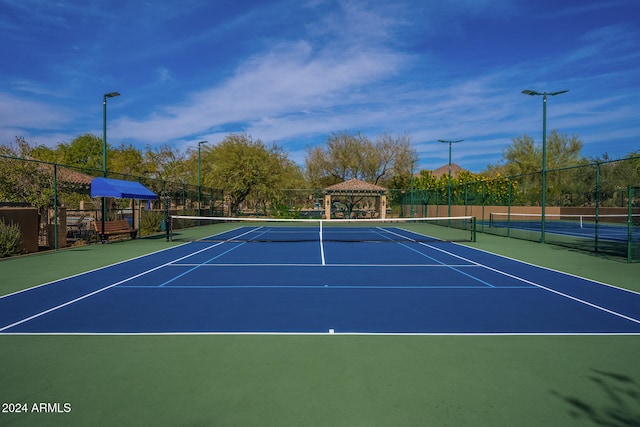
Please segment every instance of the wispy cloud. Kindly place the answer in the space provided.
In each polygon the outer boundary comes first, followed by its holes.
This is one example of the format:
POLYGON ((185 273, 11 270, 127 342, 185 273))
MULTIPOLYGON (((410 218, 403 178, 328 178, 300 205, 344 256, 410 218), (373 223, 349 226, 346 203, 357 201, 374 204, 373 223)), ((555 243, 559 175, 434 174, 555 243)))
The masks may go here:
MULTIPOLYGON (((359 17, 346 33, 332 33, 333 42, 325 44, 317 43, 312 39, 291 41, 285 40, 273 44, 266 50, 250 57, 239 65, 231 77, 215 85, 191 94, 184 103, 164 107, 146 119, 121 118, 114 121, 114 135, 127 136, 134 139, 144 139, 161 140, 165 138, 178 138, 190 134, 210 131, 226 123, 244 122, 248 128, 261 128, 260 123, 272 123, 297 111, 320 111, 348 106, 358 102, 360 91, 370 85, 397 74, 406 60, 404 55, 382 45, 361 39, 362 43, 345 48, 344 37, 353 40, 354 35, 364 32, 360 25, 382 27, 389 23, 378 26, 371 22, 376 16, 367 13, 367 19, 359 17)), ((359 11, 351 4, 345 12, 350 16, 358 16, 359 11)))
POLYGON ((549 126, 568 133, 578 133, 591 150, 597 150, 606 135, 619 135, 622 146, 630 147, 628 135, 639 131, 633 121, 640 110, 637 75, 640 71, 639 32, 636 22, 615 16, 602 20, 600 15, 634 8, 634 2, 588 2, 572 7, 556 7, 503 0, 453 0, 445 2, 327 0, 217 3, 192 0, 182 4, 128 2, 114 7, 106 1, 98 0, 72 8, 70 3, 29 0, 17 3, 0 3, 7 14, 0 14, 0 22, 12 26, 14 34, 0 28, 7 41, 0 48, 5 58, 21 55, 20 60, 5 63, 0 72, 0 138, 11 139, 17 134, 53 144, 86 132, 101 133, 101 95, 115 89, 124 95, 109 104, 109 139, 141 146, 166 143, 185 148, 204 138, 216 144, 227 132, 246 132, 266 142, 276 142, 290 152, 293 159, 302 163, 306 147, 324 142, 331 132, 346 130, 360 131, 372 137, 384 132, 410 134, 424 167, 439 167, 447 153, 437 139, 466 139, 456 151, 458 162, 476 171, 497 160, 513 137, 526 133, 538 137, 541 131, 541 99, 522 96, 520 90, 572 90, 549 103, 549 126), (26 23, 25 10, 33 9, 32 19, 26 23), (545 31, 528 38, 541 25, 545 31), (53 35, 48 39, 39 39, 44 32, 53 35))

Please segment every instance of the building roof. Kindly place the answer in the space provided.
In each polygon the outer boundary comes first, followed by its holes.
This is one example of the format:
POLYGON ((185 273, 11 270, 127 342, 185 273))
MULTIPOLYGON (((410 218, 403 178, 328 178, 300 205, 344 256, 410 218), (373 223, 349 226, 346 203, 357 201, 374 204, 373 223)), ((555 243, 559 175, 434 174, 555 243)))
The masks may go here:
MULTIPOLYGON (((57 173, 57 179, 62 182, 67 182, 87 185, 90 185, 93 178, 93 176, 85 174, 63 166, 58 165, 56 169, 57 173)), ((39 163, 40 170, 45 170, 50 173, 53 173, 54 168, 53 164, 47 163, 39 163)))
POLYGON ((335 193, 362 193, 379 194, 384 193, 388 190, 385 188, 374 184, 368 183, 354 178, 325 188, 325 189, 328 194, 335 193))

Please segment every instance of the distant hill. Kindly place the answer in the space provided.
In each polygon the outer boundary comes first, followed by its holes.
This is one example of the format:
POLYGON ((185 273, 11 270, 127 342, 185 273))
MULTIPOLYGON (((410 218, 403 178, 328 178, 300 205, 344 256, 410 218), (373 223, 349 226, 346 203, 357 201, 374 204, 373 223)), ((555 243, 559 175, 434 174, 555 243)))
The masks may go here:
MULTIPOLYGON (((431 174, 437 178, 439 178, 444 175, 448 175, 449 171, 449 166, 450 165, 446 164, 432 171, 431 170, 431 174)), ((458 174, 463 171, 467 171, 465 169, 455 163, 451 163, 451 176, 456 178, 458 174)))

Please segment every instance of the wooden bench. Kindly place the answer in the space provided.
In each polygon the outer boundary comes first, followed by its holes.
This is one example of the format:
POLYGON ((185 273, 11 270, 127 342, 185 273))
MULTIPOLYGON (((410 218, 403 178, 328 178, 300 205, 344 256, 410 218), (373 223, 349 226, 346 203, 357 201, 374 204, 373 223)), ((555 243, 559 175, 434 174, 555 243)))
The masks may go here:
MULTIPOLYGON (((106 239, 109 236, 114 235, 129 234, 131 238, 135 239, 137 234, 138 229, 132 228, 127 220, 117 220, 113 221, 104 221, 104 235, 106 239)), ((102 222, 97 220, 94 223, 96 231, 98 235, 102 235, 102 222)))

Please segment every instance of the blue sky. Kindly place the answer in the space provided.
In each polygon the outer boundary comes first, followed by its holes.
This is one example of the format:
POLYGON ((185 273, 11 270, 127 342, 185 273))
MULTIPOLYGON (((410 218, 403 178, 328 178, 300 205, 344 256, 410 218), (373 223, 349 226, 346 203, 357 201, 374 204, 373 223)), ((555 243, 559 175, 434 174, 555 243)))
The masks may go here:
POLYGON ((584 155, 620 157, 640 148, 640 3, 636 0, 343 0, 182 0, 178 1, 98 0, 0 0, 0 143, 9 143, 20 135, 33 143, 54 146, 88 132, 102 136, 102 96, 116 90, 122 95, 108 100, 108 140, 111 145, 130 144, 140 148, 166 144, 185 150, 203 139, 215 144, 230 132, 244 132, 267 143, 275 142, 287 150, 291 159, 303 165, 307 147, 322 144, 333 131, 358 131, 372 138, 383 133, 408 133, 419 155, 421 168, 433 169, 448 163, 448 146, 436 140, 464 139, 453 147, 453 162, 475 172, 500 161, 503 150, 519 135, 528 134, 540 142, 542 130, 542 97, 523 96, 522 89, 551 92, 569 89, 568 93, 548 99, 547 128, 582 138, 584 155))

